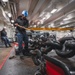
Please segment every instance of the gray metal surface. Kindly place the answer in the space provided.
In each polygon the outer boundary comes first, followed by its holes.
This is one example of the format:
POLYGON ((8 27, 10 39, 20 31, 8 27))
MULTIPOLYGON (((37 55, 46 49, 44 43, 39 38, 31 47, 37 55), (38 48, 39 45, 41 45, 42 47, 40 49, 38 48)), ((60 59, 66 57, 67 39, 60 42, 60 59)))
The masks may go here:
POLYGON ((17 55, 17 57, 12 59, 8 59, 1 70, 0 71, 0 75, 34 75, 35 72, 37 68, 31 61, 31 58, 27 57, 24 58, 24 60, 21 60, 17 55))
MULTIPOLYGON (((19 58, 19 56, 17 56, 16 58, 13 58, 13 59, 8 59, 1 70, 0 70, 0 75, 34 75, 35 72, 35 73, 38 67, 33 64, 33 62, 32 62, 31 58, 26 56, 24 57, 24 60, 22 60, 19 58)), ((65 63, 66 65, 68 65, 68 66, 73 66, 73 68, 75 69, 75 56, 71 58, 65 59, 64 58, 60 58, 59 56, 58 57, 54 50, 48 53, 48 56, 53 57, 58 59, 65 63)), ((11 52, 11 55, 14 55, 14 51, 11 52)), ((75 70, 74 71, 75 71, 75 70)))
POLYGON ((0 42, 0 48, 4 48, 5 46, 3 42, 0 42))

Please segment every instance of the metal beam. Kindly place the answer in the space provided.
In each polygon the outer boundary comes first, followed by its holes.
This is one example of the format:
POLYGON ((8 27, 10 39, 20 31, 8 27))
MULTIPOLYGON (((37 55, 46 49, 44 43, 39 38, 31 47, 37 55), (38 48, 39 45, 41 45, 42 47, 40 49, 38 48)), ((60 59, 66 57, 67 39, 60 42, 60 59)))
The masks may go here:
POLYGON ((38 10, 37 13, 33 15, 32 20, 35 20, 36 18, 38 18, 41 12, 45 10, 47 6, 50 5, 50 3, 52 0, 45 0, 44 3, 41 5, 40 9, 38 10), (38 14, 38 15, 37 14, 38 14), (36 15, 37 15, 37 16, 36 15), (36 16, 36 17, 35 17, 36 16))
POLYGON ((37 14, 37 12, 40 8, 44 2, 46 0, 39 0, 32 14, 33 16, 36 12, 37 14))
POLYGON ((41 7, 45 0, 39 0, 36 6, 31 15, 30 19, 36 14, 41 7))
POLYGON ((19 0, 19 12, 18 10, 19 16, 23 10, 28 10, 29 8, 29 0, 19 0))
MULTIPOLYGON (((70 22, 66 24, 63 24, 55 27, 62 27, 67 25, 71 26, 69 25, 74 24, 75 22, 75 21, 71 21, 73 22, 70 22)), ((72 25, 72 26, 73 26, 74 25, 72 25)))
POLYGON ((28 9, 29 15, 29 19, 34 10, 39 0, 32 0, 30 4, 29 11, 28 9))
POLYGON ((67 14, 69 12, 75 9, 75 0, 69 3, 69 4, 64 7, 59 11, 53 15, 47 20, 45 21, 43 25, 47 25, 49 23, 54 21, 62 16, 67 14))

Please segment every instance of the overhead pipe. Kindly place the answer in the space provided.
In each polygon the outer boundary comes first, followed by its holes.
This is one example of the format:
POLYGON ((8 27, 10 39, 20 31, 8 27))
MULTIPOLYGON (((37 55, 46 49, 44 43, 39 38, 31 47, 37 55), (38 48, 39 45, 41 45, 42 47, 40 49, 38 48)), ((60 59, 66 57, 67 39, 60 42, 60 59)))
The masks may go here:
POLYGON ((64 15, 65 15, 69 12, 75 9, 75 0, 74 0, 68 4, 59 11, 52 16, 48 19, 45 21, 43 25, 47 25, 48 23, 52 22, 57 19, 64 15))
MULTIPOLYGON (((40 8, 38 10, 35 14, 33 14, 32 18, 34 20, 39 17, 38 16, 40 15, 41 12, 47 9, 46 8, 48 5, 50 5, 51 2, 52 0, 46 0, 44 2, 42 2, 42 4, 41 5, 40 8)), ((41 0, 40 0, 41 1, 41 0)), ((43 0, 42 1, 43 1, 43 0)), ((38 5, 39 6, 39 5, 38 5)))
POLYGON ((30 17, 31 20, 33 17, 38 11, 41 7, 45 0, 39 0, 36 6, 35 5, 35 9, 33 11, 32 15, 30 17))
POLYGON ((74 24, 75 22, 75 21, 73 21, 66 24, 63 24, 56 27, 62 27, 68 25, 74 24))

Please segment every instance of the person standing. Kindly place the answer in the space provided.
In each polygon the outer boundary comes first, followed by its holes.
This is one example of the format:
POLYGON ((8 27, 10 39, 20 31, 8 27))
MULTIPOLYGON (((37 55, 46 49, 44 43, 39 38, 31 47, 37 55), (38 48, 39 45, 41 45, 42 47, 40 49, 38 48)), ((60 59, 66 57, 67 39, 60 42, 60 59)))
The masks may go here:
POLYGON ((7 36, 6 28, 4 27, 2 31, 1 32, 1 36, 2 42, 3 40, 6 47, 7 48, 9 44, 9 47, 12 47, 7 36))
POLYGON ((20 27, 19 26, 22 26, 26 28, 28 28, 28 25, 29 25, 29 21, 28 21, 27 16, 28 16, 28 11, 27 10, 22 11, 22 14, 20 16, 17 17, 16 21, 14 22, 14 26, 16 26, 16 32, 17 34, 16 35, 17 35, 17 41, 19 45, 19 49, 18 49, 20 57, 23 57, 23 55, 29 55, 29 50, 28 50, 28 36, 27 37, 26 30, 20 27), (22 47, 22 44, 24 40, 24 44, 25 44, 24 51, 22 47), (20 25, 18 26, 18 25, 20 25))

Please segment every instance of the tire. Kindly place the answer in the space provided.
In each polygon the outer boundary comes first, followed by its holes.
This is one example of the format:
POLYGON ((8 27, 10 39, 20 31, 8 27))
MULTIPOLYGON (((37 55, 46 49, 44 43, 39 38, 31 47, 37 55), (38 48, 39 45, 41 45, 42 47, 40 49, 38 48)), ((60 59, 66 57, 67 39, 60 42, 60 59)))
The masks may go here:
POLYGON ((64 49, 56 49, 55 51, 57 55, 63 58, 69 58, 74 56, 75 54, 74 47, 73 49, 74 45, 72 44, 71 46, 71 43, 68 43, 70 39, 71 40, 74 38, 70 37, 65 37, 63 38, 62 38, 58 41, 60 41, 60 44, 62 44, 64 49), (67 39, 68 42, 66 42, 67 39))
POLYGON ((74 38, 72 37, 64 37, 59 39, 60 44, 65 44, 63 43, 67 40, 72 40, 74 38))
POLYGON ((56 54, 61 57, 64 58, 69 58, 74 56, 75 55, 75 51, 73 49, 69 49, 69 51, 65 52, 64 50, 64 52, 60 50, 55 50, 56 54))
POLYGON ((65 47, 71 49, 75 49, 75 40, 69 40, 71 41, 66 41, 65 43, 65 47))
POLYGON ((42 75, 40 71, 38 70, 37 70, 34 75, 42 75))
POLYGON ((30 50, 31 56, 33 63, 37 66, 40 64, 38 60, 39 57, 38 56, 36 51, 34 50, 30 50))
POLYGON ((37 55, 34 56, 33 54, 32 59, 33 61, 36 66, 40 65, 40 63, 39 63, 37 55))
POLYGON ((61 47, 60 43, 59 43, 55 41, 56 42, 52 41, 47 45, 49 46, 53 49, 50 50, 55 49, 60 49, 61 47))

